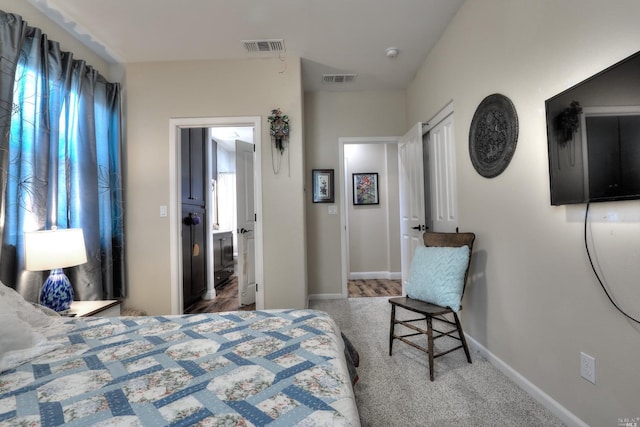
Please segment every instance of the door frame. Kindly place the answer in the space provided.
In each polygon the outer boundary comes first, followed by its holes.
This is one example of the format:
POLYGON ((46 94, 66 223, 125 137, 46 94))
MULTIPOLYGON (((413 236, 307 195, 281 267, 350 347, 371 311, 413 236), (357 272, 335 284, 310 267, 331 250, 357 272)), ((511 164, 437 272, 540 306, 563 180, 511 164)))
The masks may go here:
POLYGON ((341 231, 341 261, 342 297, 348 299, 348 278, 350 262, 349 243, 349 232, 348 209, 350 199, 348 196, 348 183, 345 171, 347 166, 344 154, 344 147, 348 144, 386 144, 388 143, 397 144, 401 138, 397 136, 390 136, 388 137, 338 137, 339 159, 339 172, 338 187, 341 191, 340 227, 341 231))
POLYGON ((254 135, 255 158, 254 165, 254 207, 256 211, 255 240, 256 283, 261 284, 260 291, 256 293, 256 309, 262 309, 264 304, 263 237, 262 212, 262 183, 260 178, 262 174, 261 167, 261 116, 247 116, 243 117, 217 117, 177 118, 169 120, 169 197, 170 269, 170 298, 171 314, 183 314, 182 273, 183 275, 182 264, 181 230, 179 218, 181 218, 181 195, 180 188, 181 184, 180 129, 196 127, 200 128, 219 127, 254 127, 254 135))

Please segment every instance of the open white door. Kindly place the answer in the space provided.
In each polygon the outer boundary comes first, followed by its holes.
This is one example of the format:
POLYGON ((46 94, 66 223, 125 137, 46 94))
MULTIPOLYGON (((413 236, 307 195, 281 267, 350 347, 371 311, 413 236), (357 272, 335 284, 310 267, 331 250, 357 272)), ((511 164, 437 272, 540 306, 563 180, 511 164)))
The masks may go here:
POLYGON ((401 138, 398 145, 399 165, 400 216, 401 224, 401 261, 403 289, 408 279, 410 266, 416 247, 421 246, 423 241, 422 236, 425 229, 425 211, 422 136, 422 123, 418 122, 408 133, 401 138))
POLYGON ((241 306, 256 303, 255 255, 255 240, 254 236, 256 212, 254 206, 254 144, 236 140, 236 185, 237 213, 238 275, 238 282, 239 302, 241 306))
POLYGON ((457 186, 456 175, 456 163, 453 118, 453 114, 450 114, 441 121, 435 124, 428 132, 429 137, 428 141, 430 165, 430 176, 431 202, 432 208, 431 215, 433 222, 433 231, 442 232, 455 232, 458 226, 457 186))

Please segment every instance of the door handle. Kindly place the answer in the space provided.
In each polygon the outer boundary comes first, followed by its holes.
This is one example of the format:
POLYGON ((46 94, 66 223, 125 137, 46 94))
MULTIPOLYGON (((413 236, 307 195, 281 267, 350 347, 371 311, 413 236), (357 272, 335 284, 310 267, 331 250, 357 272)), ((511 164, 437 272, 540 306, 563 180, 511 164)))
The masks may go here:
POLYGON ((424 230, 422 231, 426 230, 426 226, 424 225, 419 225, 417 226, 411 227, 411 229, 418 230, 424 230))
POLYGON ((183 223, 190 226, 199 225, 201 221, 201 220, 197 212, 190 212, 187 217, 183 218, 183 223))
POLYGON ((244 234, 248 232, 249 232, 253 231, 248 229, 242 228, 240 230, 241 235, 242 234, 244 234))

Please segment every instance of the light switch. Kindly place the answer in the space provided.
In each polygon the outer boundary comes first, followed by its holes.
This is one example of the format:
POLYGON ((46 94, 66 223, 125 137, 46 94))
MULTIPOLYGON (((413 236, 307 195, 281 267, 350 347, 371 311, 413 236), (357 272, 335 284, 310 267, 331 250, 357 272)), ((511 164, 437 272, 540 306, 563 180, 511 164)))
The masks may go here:
POLYGON ((161 205, 159 210, 160 214, 160 217, 167 217, 168 213, 167 212, 167 206, 165 205, 161 205))
POLYGON ((337 206, 335 205, 332 205, 328 206, 328 214, 333 215, 337 215, 338 211, 337 206))

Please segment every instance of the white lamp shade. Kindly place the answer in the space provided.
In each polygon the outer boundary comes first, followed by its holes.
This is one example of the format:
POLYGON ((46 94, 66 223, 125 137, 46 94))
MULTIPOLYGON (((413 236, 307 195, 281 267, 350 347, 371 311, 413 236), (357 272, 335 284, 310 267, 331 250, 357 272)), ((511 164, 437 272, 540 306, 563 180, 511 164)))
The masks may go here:
POLYGON ((73 229, 63 229, 29 232, 25 233, 24 239, 26 271, 38 271, 69 267, 86 263, 87 259, 84 239, 83 230, 79 228, 73 229))

